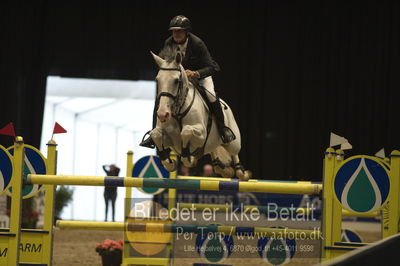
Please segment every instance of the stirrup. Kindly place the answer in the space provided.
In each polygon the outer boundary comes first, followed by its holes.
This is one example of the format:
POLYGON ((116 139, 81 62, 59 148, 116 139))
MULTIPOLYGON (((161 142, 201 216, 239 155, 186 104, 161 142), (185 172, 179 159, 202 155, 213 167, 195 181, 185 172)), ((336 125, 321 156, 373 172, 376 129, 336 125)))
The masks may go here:
POLYGON ((146 132, 142 139, 141 143, 139 145, 143 147, 145 147, 153 149, 155 148, 155 144, 150 135, 151 130, 147 132, 146 132), (148 135, 149 135, 147 139, 144 138, 148 135))
POLYGON ((228 127, 225 126, 221 128, 221 138, 223 142, 223 143, 227 143, 231 142, 236 139, 236 137, 232 130, 228 127))

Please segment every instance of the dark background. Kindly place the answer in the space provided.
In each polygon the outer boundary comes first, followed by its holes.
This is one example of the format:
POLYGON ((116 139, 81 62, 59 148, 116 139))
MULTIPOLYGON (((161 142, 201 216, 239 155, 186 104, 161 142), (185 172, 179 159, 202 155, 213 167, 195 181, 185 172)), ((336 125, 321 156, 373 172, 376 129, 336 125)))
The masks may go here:
MULTIPOLYGON (((17 1, 11 6, 0 8, 0 97, 2 104, 0 115, 0 128, 12 120, 18 134, 24 136, 26 143, 39 146, 47 75, 55 75, 67 77, 108 78, 136 80, 143 79, 154 80, 156 69, 148 50, 158 52, 169 33, 167 29, 170 19, 177 14, 184 14, 191 19, 194 33, 204 40, 213 56, 223 69, 214 78, 217 90, 233 109, 242 134, 242 147, 241 158, 247 168, 253 171, 256 178, 321 180, 323 152, 329 144, 330 131, 346 137, 354 147, 348 154, 373 154, 384 146, 387 152, 400 147, 398 138, 399 62, 400 9, 398 1, 188 1, 163 1, 147 0, 126 2, 112 1, 97 1, 90 4, 68 2, 62 4, 51 1, 17 1)), ((0 137, 0 143, 7 147, 13 142, 9 137, 0 137)))

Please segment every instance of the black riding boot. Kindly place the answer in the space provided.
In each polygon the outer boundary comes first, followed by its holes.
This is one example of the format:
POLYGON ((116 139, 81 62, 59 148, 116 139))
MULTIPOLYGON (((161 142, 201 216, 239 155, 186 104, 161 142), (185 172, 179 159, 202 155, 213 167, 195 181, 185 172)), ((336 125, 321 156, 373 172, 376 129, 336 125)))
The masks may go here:
MULTIPOLYGON (((143 147, 151 148, 152 150, 156 146, 150 135, 150 134, 151 130, 147 132, 146 132, 142 139, 141 143, 139 145, 143 147), (149 135, 147 138, 146 139, 146 135, 149 135)), ((152 128, 154 129, 156 125, 157 118, 156 117, 156 111, 158 107, 158 101, 156 100, 155 106, 153 112, 153 117, 152 128)))
POLYGON ((228 143, 236 139, 235 135, 230 128, 225 126, 224 117, 221 105, 219 99, 218 99, 214 102, 210 103, 211 110, 216 119, 216 121, 219 133, 223 142, 224 143, 228 143))

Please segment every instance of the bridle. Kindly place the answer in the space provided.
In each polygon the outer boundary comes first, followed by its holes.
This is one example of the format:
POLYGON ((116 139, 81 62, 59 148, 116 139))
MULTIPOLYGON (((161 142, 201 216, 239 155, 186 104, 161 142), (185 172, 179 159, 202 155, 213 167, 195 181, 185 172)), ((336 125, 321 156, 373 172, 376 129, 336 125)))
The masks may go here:
POLYGON ((178 124, 182 124, 182 120, 187 114, 191 108, 194 102, 195 96, 196 94, 194 89, 193 91, 193 95, 192 100, 188 107, 182 113, 181 111, 185 103, 188 93, 188 86, 184 92, 184 95, 181 95, 183 90, 182 72, 180 68, 165 68, 161 67, 158 69, 166 71, 176 71, 180 72, 180 74, 177 93, 174 95, 168 92, 161 92, 157 95, 156 104, 157 107, 162 96, 167 97, 173 99, 174 103, 172 110, 173 114, 171 115, 180 123, 178 124))
POLYGON ((179 80, 178 91, 176 95, 172 95, 171 93, 167 92, 160 92, 157 97, 157 102, 163 96, 172 98, 175 101, 179 95, 182 88, 183 88, 183 84, 182 79, 181 69, 177 68, 162 68, 161 66, 160 70, 169 71, 176 71, 180 72, 180 76, 179 80))

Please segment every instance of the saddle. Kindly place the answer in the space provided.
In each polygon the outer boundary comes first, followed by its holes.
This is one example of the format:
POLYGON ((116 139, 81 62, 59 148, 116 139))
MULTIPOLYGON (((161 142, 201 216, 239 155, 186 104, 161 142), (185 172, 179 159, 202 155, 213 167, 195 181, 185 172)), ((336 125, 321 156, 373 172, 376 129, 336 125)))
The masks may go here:
MULTIPOLYGON (((209 111, 210 113, 212 109, 212 107, 210 101, 207 95, 207 91, 206 91, 205 87, 201 86, 199 82, 199 79, 195 78, 196 79, 190 79, 190 81, 198 92, 199 92, 209 111)), ((223 109, 225 110, 229 108, 221 101, 220 100, 215 91, 216 96, 215 94, 216 99, 219 103, 223 105, 223 109)))

